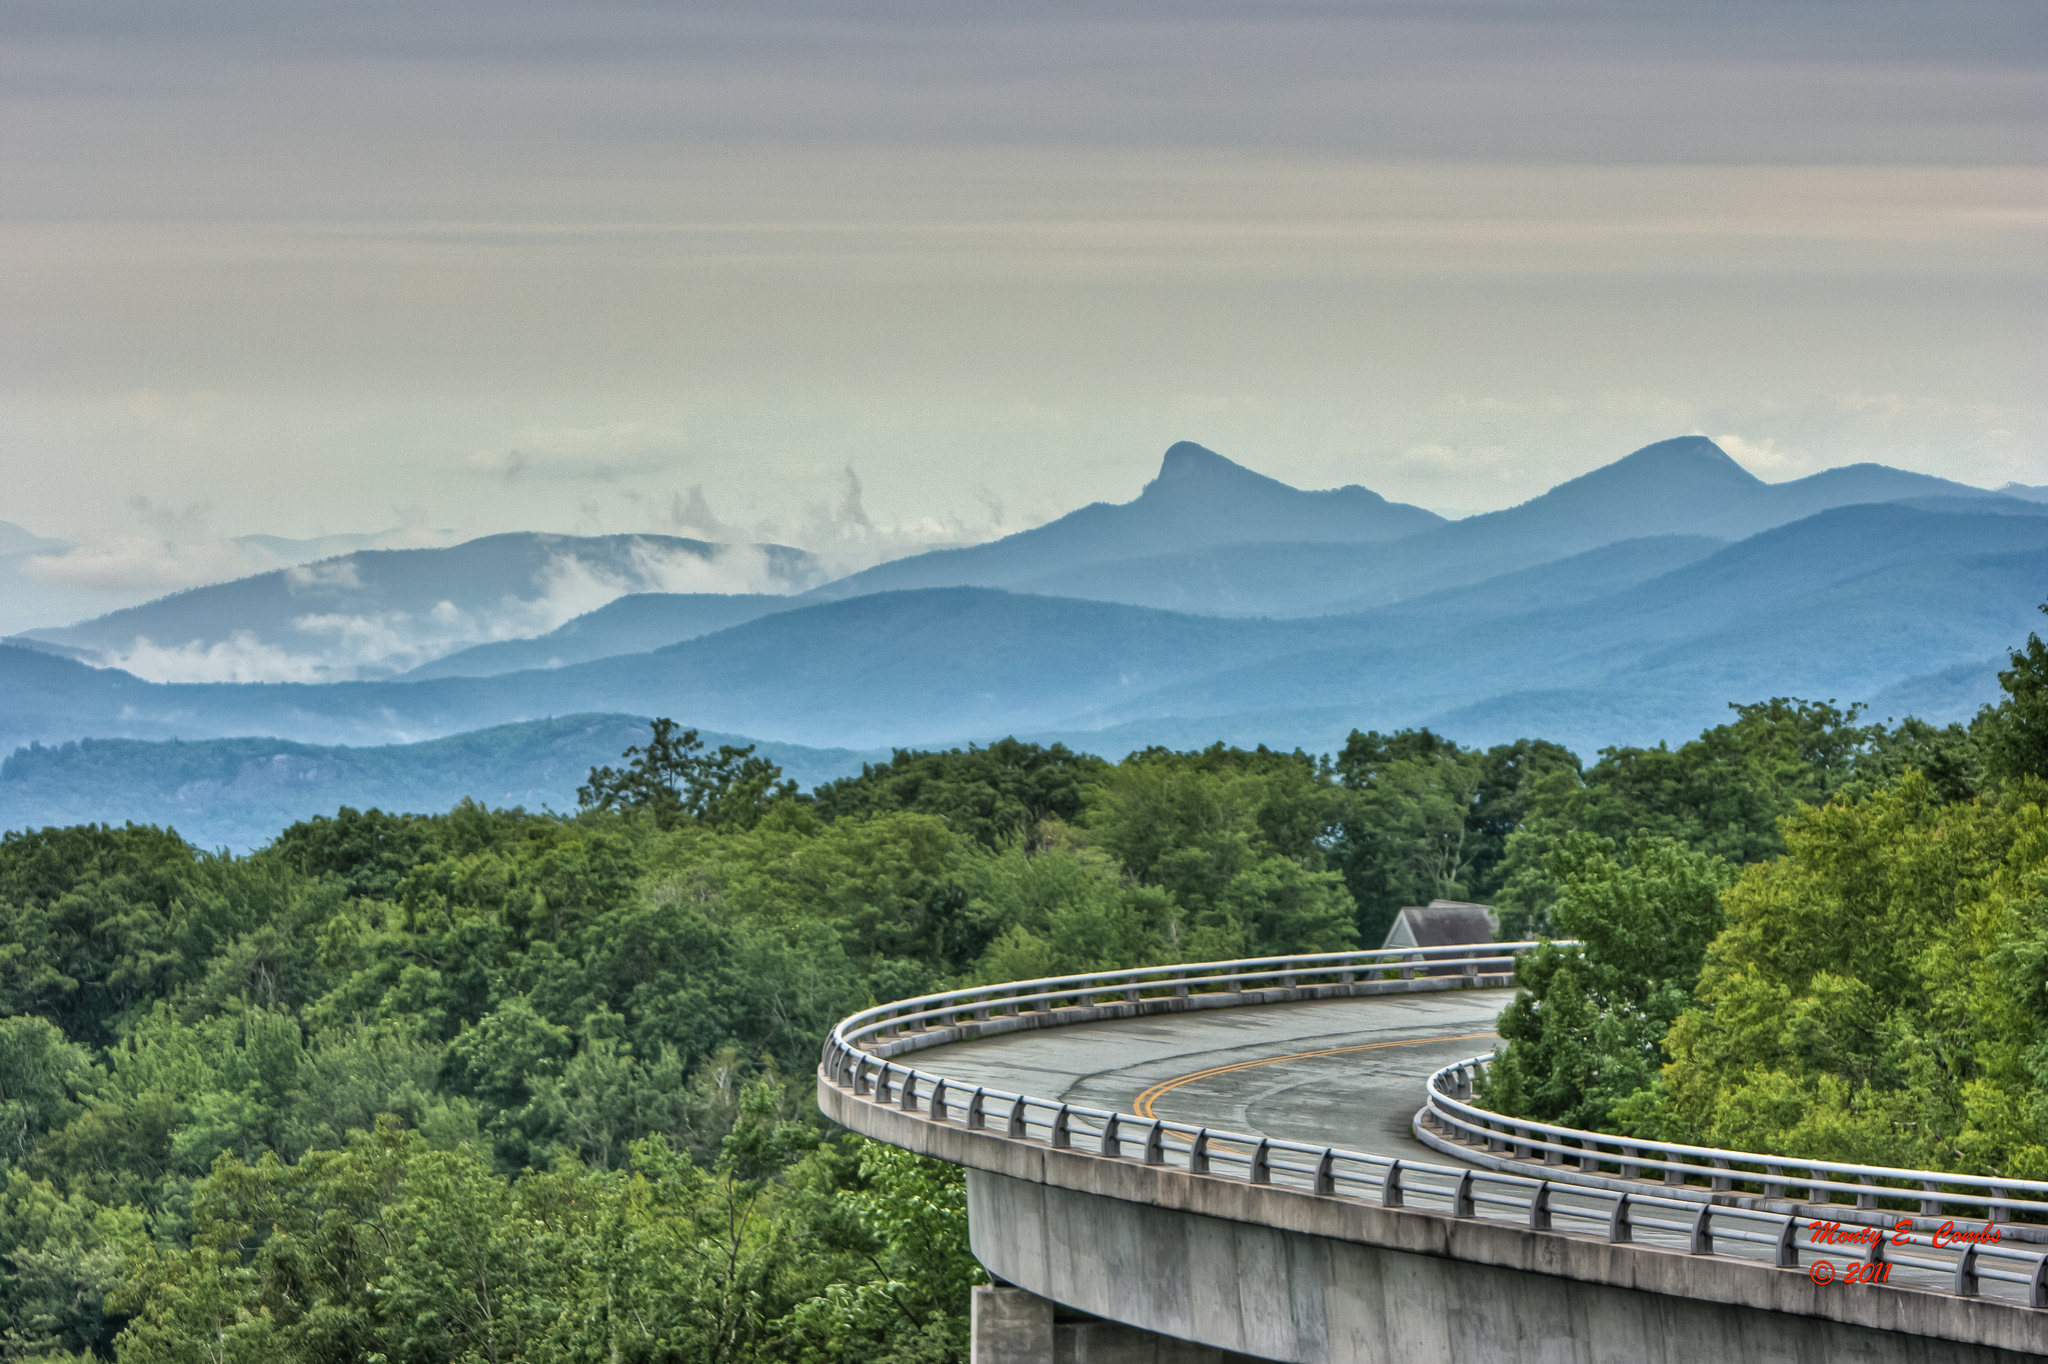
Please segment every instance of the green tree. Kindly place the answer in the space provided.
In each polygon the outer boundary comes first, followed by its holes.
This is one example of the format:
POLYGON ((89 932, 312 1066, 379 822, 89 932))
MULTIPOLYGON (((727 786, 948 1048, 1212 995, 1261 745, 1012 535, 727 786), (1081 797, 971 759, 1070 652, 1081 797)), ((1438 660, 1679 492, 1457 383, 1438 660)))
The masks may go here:
POLYGON ((1581 945, 1567 948, 1547 942, 1517 963, 1518 994, 1496 1025, 1504 1044, 1479 1092, 1481 1101, 1501 1112, 1595 1130, 1608 1124, 1616 1105, 1647 1086, 1658 1065, 1658 1048, 1671 1024, 1688 1004, 1709 943, 1722 924, 1720 896, 1732 877, 1726 863, 1666 838, 1638 837, 1619 860, 1610 841, 1582 832, 1571 834, 1549 856, 1547 869, 1560 888, 1554 916, 1561 931, 1581 945))
POLYGON ((671 719, 656 718, 648 745, 629 747, 622 756, 629 760, 624 768, 593 767, 577 798, 584 809, 645 811, 665 830, 688 818, 718 828, 751 828, 775 801, 795 797, 796 783, 783 779, 780 767, 754 754, 754 746, 721 745, 714 753, 706 753, 696 729, 681 730, 671 719))
POLYGON ((1138 882, 1167 891, 1190 925, 1179 950, 1183 960, 1342 950, 1357 941, 1353 903, 1340 875, 1327 867, 1327 848, 1342 801, 1326 770, 1304 755, 1227 749, 1220 745, 1193 755, 1147 749, 1104 773, 1088 792, 1087 826, 1091 838, 1118 858, 1138 882))
POLYGON ((1359 941, 1368 947, 1382 942, 1400 908, 1438 899, 1490 901, 1498 888, 1508 838, 1521 826, 1542 781, 1553 773, 1575 780, 1579 762, 1568 750, 1542 740, 1521 740, 1482 751, 1468 750, 1423 728, 1387 734, 1352 732, 1335 762, 1335 771, 1351 795, 1342 824, 1342 838, 1333 855, 1358 906, 1359 941))
MULTIPOLYGON (((1985 771, 1996 780, 2011 781, 2028 776, 2048 779, 2048 648, 2037 634, 2030 632, 2024 647, 2010 652, 2010 667, 1997 675, 2005 697, 1994 707, 1984 707, 1973 728, 1979 736, 1985 771)), ((2039 608, 2048 613, 2048 603, 2039 608)))
POLYGON ((1946 802, 1926 777, 1912 772, 1890 789, 1800 813, 1786 823, 1787 857, 1748 868, 1727 896, 1728 927, 1710 949, 1694 1005, 1672 1027, 1661 1082, 1637 1107, 1666 1130, 1745 1149, 1872 1163, 2048 1178, 2048 1052, 2043 1049, 2048 925, 2041 892, 2048 883, 2048 829, 2038 781, 2016 781, 1995 801, 1946 802))
POLYGON ((1084 811, 1084 787, 1110 765, 1098 757, 1075 753, 1058 744, 1047 747, 1006 738, 988 746, 938 752, 896 750, 888 764, 864 764, 860 774, 820 785, 813 793, 819 813, 829 819, 864 818, 896 811, 936 815, 956 832, 993 851, 1014 839, 1034 848, 1042 825, 1051 820, 1073 825, 1084 811))
POLYGON ((1035 852, 1013 842, 998 853, 967 859, 960 871, 971 896, 969 911, 977 919, 1002 926, 976 965, 974 975, 988 982, 1120 968, 1174 958, 1184 933, 1179 908, 1163 889, 1135 884, 1107 852, 1079 842, 1071 829, 1049 824, 1035 852))
POLYGON ((1801 804, 1819 804, 1858 783, 1858 768, 1881 728, 1858 724, 1860 707, 1777 698, 1764 703, 1731 706, 1738 718, 1676 748, 1609 748, 1582 774, 1556 766, 1534 779, 1528 816, 1506 841, 1498 900, 1504 938, 1527 938, 1551 931, 1551 912, 1560 888, 1547 868, 1547 856, 1572 832, 1593 833, 1622 846, 1639 834, 1666 837, 1739 866, 1782 853, 1779 822, 1801 804))

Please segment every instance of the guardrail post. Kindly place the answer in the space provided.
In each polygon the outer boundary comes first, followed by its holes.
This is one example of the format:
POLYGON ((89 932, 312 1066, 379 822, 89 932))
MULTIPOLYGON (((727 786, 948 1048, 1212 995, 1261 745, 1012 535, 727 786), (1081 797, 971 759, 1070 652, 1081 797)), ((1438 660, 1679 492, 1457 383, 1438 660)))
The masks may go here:
POLYGON ((1921 1199, 1919 1206, 1920 1215, 1932 1217, 1940 1215, 1940 1205, 1938 1181, 1924 1180, 1921 1185, 1927 1194, 1938 1196, 1921 1199))
POLYGON ((1796 1237, 1799 1229, 1799 1219, 1794 1216, 1787 1216, 1782 1226, 1775 1245, 1775 1267, 1797 1269, 1799 1262, 1796 1237))
MULTIPOLYGON (((2010 1222, 2011 1210, 2005 1207, 1993 1205, 1989 1210, 1988 1220, 1993 1224, 2010 1222)), ((2009 1195, 2009 1190, 1993 1185, 1991 1192, 1993 1198, 2003 1199, 2009 1195)))
POLYGON ((900 1106, 903 1111, 915 1111, 917 1107, 916 1082, 917 1077, 914 1071, 906 1072, 899 1094, 900 1106))
POLYGON ((1640 1165, 1632 1158, 1639 1154, 1640 1148, 1631 1143, 1620 1143, 1620 1149, 1624 1158, 1620 1164, 1620 1177, 1624 1179, 1637 1179, 1640 1174, 1640 1165))
POLYGON ((1151 1167, 1165 1164, 1163 1144, 1163 1123, 1155 1119, 1148 1133, 1143 1148, 1143 1163, 1151 1167))
MULTIPOLYGON (((1717 1174, 1711 1180, 1711 1190, 1717 1192, 1724 1192, 1732 1189, 1732 1179, 1726 1175, 1717 1174)), ((1729 1161, 1725 1158, 1715 1158, 1712 1163, 1717 1170, 1726 1171, 1730 1169, 1729 1161)))
POLYGON ((1977 1250, 1976 1242, 1969 1242, 1964 1245, 1956 1263, 1952 1291, 1956 1296, 1969 1297, 1979 1296, 1979 1282, 1975 1265, 1977 1250))
MULTIPOLYGON (((1876 1207, 1876 1195, 1872 1193, 1857 1193, 1855 1207, 1860 1210, 1868 1210, 1876 1207)), ((1857 1182, 1866 1188, 1875 1186, 1875 1177, 1870 1175, 1860 1175, 1857 1182)), ((1726 1162, 1717 1160, 1715 1164, 1725 1167, 1726 1162)), ((1715 1187, 1722 1187, 1718 1180, 1715 1187)))
POLYGON ((1049 1143, 1053 1148, 1064 1149, 1071 1147, 1070 1110, 1068 1105, 1062 1104, 1057 1111, 1052 1121, 1049 1137, 1049 1143))
POLYGON ((948 1107, 946 1094, 947 1083, 942 1077, 935 1081, 928 1105, 928 1109, 932 1120, 936 1122, 948 1122, 948 1107))
POLYGON ((1296 975, 1290 968, 1295 964, 1291 962, 1284 962, 1280 982, 1283 988, 1293 990, 1296 984, 1296 975))
POLYGON ((1458 1218, 1470 1218, 1474 1216, 1474 1207, 1472 1193, 1474 1173, 1470 1168, 1462 1171, 1452 1194, 1451 1216, 1458 1218))
POLYGON ((1026 1120, 1026 1107, 1024 1098, 1020 1096, 1013 1101, 1008 1119, 1006 1135, 1014 1139, 1021 1139, 1027 1135, 1026 1120))
POLYGON ((1269 1141, 1262 1137, 1251 1157, 1248 1179, 1249 1183, 1263 1185, 1271 1183, 1269 1141))
POLYGON ((854 1067, 852 1083, 854 1094, 858 1096, 866 1095, 870 1088, 867 1074, 868 1058, 864 1055, 857 1059, 854 1067))
POLYGON ((1404 1195, 1401 1178, 1402 1162, 1397 1159, 1391 1163, 1383 1177, 1381 1192, 1381 1203, 1384 1208, 1399 1208, 1405 1206, 1404 1195))
POLYGON ((1190 992, 1187 982, 1187 973, 1183 971, 1175 971, 1171 978, 1174 982, 1173 993, 1176 998, 1186 998, 1190 992))
POLYGON ((1767 1179, 1764 1184, 1764 1197, 1768 1199, 1782 1199, 1785 1194, 1785 1185, 1782 1178, 1784 1170, 1782 1165, 1774 1162, 1766 1162, 1767 1179))
POLYGON ((1550 1204, 1551 1184, 1546 1181, 1539 1184, 1531 1196, 1528 1225, 1531 1230, 1550 1230, 1552 1226, 1550 1204))
POLYGON ((1664 1154, 1669 1166, 1663 1170, 1663 1183, 1668 1186, 1682 1186, 1685 1178, 1683 1167, 1683 1156, 1666 1151, 1664 1154))
POLYGON ((985 1096, 982 1087, 976 1087, 968 1102, 965 1115, 965 1127, 974 1130, 984 1130, 987 1123, 984 1106, 985 1096))
POLYGON ((1608 1235, 1610 1243, 1632 1243, 1632 1227, 1629 1216, 1630 1195, 1624 1192, 1619 1194, 1611 1214, 1608 1235))
POLYGON ((1208 1150, 1209 1136, 1208 1129, 1204 1127, 1198 1131, 1190 1146, 1188 1162, 1188 1169, 1191 1174, 1209 1174, 1209 1159, 1208 1150))
POLYGON ((1123 994, 1124 1002, 1135 1005, 1140 1003, 1140 986, 1134 983, 1128 985, 1123 994))
POLYGON ((1334 1148, 1325 1148, 1316 1168, 1313 1189, 1316 1194, 1334 1195, 1336 1191, 1333 1166, 1334 1160, 1334 1148))
POLYGON ((1712 1203, 1702 1203, 1695 1214, 1689 1233, 1688 1253, 1695 1255, 1714 1255, 1714 1241, 1711 1223, 1713 1208, 1712 1203))
POLYGON ((2035 1308, 2048 1308, 2048 1253, 2043 1253, 2037 1260, 2029 1283, 2029 1306, 2035 1308))
POLYGON ((1100 1143, 1100 1154, 1121 1159, 1121 1143, 1119 1135, 1120 1118, 1113 1112, 1104 1123, 1100 1143))

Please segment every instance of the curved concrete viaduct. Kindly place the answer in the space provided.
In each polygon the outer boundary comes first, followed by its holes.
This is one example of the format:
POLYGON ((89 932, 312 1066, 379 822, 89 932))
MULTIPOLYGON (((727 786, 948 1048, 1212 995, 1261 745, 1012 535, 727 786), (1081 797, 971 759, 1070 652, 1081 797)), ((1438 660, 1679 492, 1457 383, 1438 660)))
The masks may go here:
POLYGON ((908 1003, 848 1020, 820 1072, 819 1101, 826 1114, 875 1138, 967 1167, 973 1249, 1006 1288, 977 1291, 977 1364, 1134 1361, 1188 1364, 1234 1356, 1311 1364, 1391 1361, 1642 1361, 1673 1364, 1740 1359, 1981 1364, 2048 1357, 2048 1313, 2008 1297, 1958 1296, 1938 1274, 1904 1265, 1882 1285, 1814 1283, 1811 1248, 1785 1259, 1788 1218, 1729 1207, 1701 1220, 1694 1205, 1480 1171, 1462 1176, 1412 1129, 1427 1079, 1445 1065, 1492 1049, 1491 1024, 1512 994, 1497 956, 1457 974, 1396 979, 1349 954, 1341 980, 1290 969, 1279 988, 1247 988, 1257 964, 1233 963, 1220 991, 1159 980, 1089 978, 1098 991, 1041 982, 908 1003))

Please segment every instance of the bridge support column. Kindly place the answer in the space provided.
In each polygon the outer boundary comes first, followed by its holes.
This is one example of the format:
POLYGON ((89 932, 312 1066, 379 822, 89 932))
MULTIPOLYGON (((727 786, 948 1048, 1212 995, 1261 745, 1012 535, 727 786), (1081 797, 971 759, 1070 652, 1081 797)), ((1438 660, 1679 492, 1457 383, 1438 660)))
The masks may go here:
POLYGON ((1026 1290, 1005 1285, 987 1285, 972 1290, 970 1364, 1261 1364, 1246 1356, 1071 1311, 1026 1290))
POLYGON ((986 1285, 974 1288, 971 1295, 970 1364, 1054 1364, 1054 1303, 1026 1290, 1008 1286, 986 1285))

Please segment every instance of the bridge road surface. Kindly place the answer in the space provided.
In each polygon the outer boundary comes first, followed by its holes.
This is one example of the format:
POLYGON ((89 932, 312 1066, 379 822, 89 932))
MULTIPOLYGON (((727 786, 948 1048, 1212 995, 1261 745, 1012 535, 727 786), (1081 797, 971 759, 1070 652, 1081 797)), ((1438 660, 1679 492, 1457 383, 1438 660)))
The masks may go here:
POLYGON ((1447 1157, 1415 1141, 1410 1126, 1428 1076, 1445 1064, 1494 1050, 1493 1023, 1516 993, 1504 988, 1432 992, 1194 1011, 1034 1030, 936 1047, 909 1058, 918 1068, 956 1082, 1083 1106, 1442 1165, 1447 1157))

